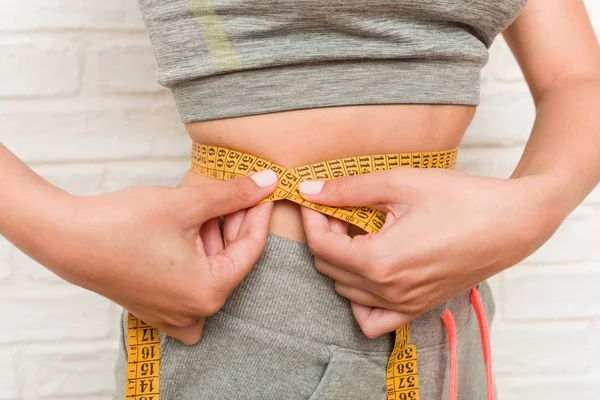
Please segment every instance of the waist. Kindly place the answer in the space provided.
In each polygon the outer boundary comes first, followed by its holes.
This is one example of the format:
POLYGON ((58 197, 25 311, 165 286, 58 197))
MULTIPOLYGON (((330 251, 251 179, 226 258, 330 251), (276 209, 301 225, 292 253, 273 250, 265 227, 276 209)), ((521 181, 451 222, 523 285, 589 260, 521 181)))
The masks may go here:
MULTIPOLYGON (((328 160, 359 155, 433 151, 457 147, 474 113, 474 108, 462 106, 400 105, 361 106, 318 108, 193 123, 186 125, 193 142, 236 149, 265 159, 287 168, 328 160)), ((271 232, 279 236, 298 241, 305 241, 299 206, 287 201, 280 201, 275 204, 271 224, 271 232)), ((212 179, 188 171, 181 184, 204 184, 212 179)))
MULTIPOLYGON (((335 292, 333 280, 319 273, 314 267, 313 257, 305 244, 279 237, 271 234, 262 255, 250 273, 234 291, 220 311, 221 318, 233 317, 245 323, 288 335, 300 337, 349 349, 363 351, 391 353, 395 335, 387 334, 374 339, 369 339, 364 335, 352 314, 350 302, 335 292)), ((444 343, 447 339, 447 333, 440 318, 446 307, 452 312, 459 330, 465 325, 471 314, 468 290, 421 315, 411 323, 411 340, 420 349, 444 343)), ((485 296, 489 297, 488 288, 484 286, 485 296)))

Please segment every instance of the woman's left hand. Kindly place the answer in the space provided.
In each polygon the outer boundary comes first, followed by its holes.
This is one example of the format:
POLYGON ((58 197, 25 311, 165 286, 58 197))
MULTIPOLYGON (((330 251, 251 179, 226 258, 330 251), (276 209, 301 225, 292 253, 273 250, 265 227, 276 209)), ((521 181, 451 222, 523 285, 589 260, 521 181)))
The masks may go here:
POLYGON ((474 286, 489 277, 517 263, 532 253, 552 235, 566 215, 549 197, 545 178, 530 176, 514 179, 503 179, 472 176, 450 170, 402 168, 333 180, 304 182, 300 186, 301 195, 311 202, 328 205, 345 206, 371 205, 386 213, 386 221, 380 233, 349 237, 344 223, 304 207, 302 213, 308 244, 314 255, 317 270, 335 280, 336 292, 352 301, 353 314, 364 333, 371 338, 390 332, 445 301, 474 286))

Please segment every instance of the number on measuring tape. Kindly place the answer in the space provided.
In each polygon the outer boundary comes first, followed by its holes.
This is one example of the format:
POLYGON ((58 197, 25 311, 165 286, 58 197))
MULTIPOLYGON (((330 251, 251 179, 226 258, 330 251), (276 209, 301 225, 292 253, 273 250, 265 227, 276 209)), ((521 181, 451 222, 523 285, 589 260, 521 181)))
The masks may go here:
MULTIPOLYGON (((223 180, 230 179, 268 169, 274 170, 279 178, 279 184, 275 191, 263 201, 289 200, 355 225, 369 233, 379 232, 385 224, 385 215, 371 207, 333 207, 316 204, 303 200, 298 191, 298 185, 305 180, 327 180, 344 176, 352 176, 403 167, 420 168, 455 168, 456 149, 436 152, 420 153, 407 153, 357 156, 321 162, 289 169, 252 155, 231 149, 193 143, 191 171, 201 175, 223 180)), ((159 376, 160 372, 160 337, 158 331, 129 314, 128 319, 128 359, 126 400, 160 400, 159 376)), ((410 344, 410 327, 406 325, 396 330, 394 348, 389 358, 386 374, 387 400, 420 400, 418 387, 417 352, 416 347, 410 344)))

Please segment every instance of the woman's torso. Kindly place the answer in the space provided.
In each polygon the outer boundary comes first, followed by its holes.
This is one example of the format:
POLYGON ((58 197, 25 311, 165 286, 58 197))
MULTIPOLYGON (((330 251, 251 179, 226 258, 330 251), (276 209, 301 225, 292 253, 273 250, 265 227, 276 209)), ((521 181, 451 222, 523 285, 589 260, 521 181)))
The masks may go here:
MULTIPOLYGON (((392 1, 300 1, 181 0, 166 2, 158 0, 139 0, 157 59, 159 82, 171 89, 181 117, 194 141, 206 144, 214 144, 247 152, 288 167, 354 155, 448 149, 458 145, 479 101, 480 71, 487 61, 489 47, 496 36, 518 15, 527 0, 461 0, 430 2, 414 0, 392 1)), ((291 239, 303 240, 298 206, 278 201, 273 214, 272 232, 291 239)), ((188 172, 182 183, 195 184, 207 180, 188 172)))
MULTIPOLYGON (((475 107, 458 105, 367 105, 306 109, 190 123, 186 126, 192 140, 199 143, 217 145, 243 151, 266 159, 288 168, 315 162, 358 155, 441 150, 457 147, 474 115, 475 107)), ((275 203, 270 231, 280 236, 299 241, 304 241, 304 234, 298 205, 284 200, 275 203)), ((180 184, 191 185, 206 183, 212 179, 188 171, 180 184)))

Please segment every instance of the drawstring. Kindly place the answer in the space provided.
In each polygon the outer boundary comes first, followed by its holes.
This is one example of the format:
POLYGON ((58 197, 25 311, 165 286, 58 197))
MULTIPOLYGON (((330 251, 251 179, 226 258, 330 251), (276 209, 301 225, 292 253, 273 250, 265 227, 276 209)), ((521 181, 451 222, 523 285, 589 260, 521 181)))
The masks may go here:
MULTIPOLYGON (((486 373, 487 400, 495 400, 495 396, 491 360, 491 350, 489 330, 484 307, 477 287, 472 287, 470 294, 470 300, 475 312, 478 322, 480 332, 482 349, 486 373)), ((447 307, 441 318, 447 331, 449 347, 450 380, 449 385, 449 400, 458 400, 458 380, 457 357, 457 332, 454 318, 450 310, 447 307)))
POLYGON ((494 384, 493 380, 492 365, 491 352, 490 337, 487 318, 486 316, 484 307, 477 287, 473 287, 470 294, 470 299, 475 311, 479 325, 482 347, 483 356, 486 370, 487 398, 489 400, 495 400, 494 384))
POLYGON ((455 320, 450 310, 447 307, 441 318, 446 328, 448 337, 449 347, 450 378, 449 388, 450 396, 450 400, 457 400, 458 386, 457 359, 457 334, 455 320))

